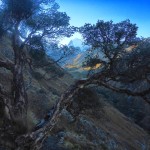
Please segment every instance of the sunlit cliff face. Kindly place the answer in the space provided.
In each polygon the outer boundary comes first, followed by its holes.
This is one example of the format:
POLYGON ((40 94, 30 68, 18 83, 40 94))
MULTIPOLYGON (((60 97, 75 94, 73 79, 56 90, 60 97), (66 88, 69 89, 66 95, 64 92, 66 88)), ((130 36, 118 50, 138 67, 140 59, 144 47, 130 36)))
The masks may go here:
POLYGON ((131 46, 127 48, 126 47, 126 51, 130 52, 131 51, 139 45, 133 45, 131 46))
POLYGON ((90 70, 95 70, 101 67, 102 64, 99 63, 94 66, 92 67, 83 67, 83 70, 89 71, 90 70))
POLYGON ((87 65, 87 67, 83 67, 76 64, 69 64, 65 66, 65 68, 72 69, 74 68, 87 71, 91 70, 95 70, 101 67, 102 64, 99 63, 97 64, 96 65, 92 67, 88 67, 87 65))

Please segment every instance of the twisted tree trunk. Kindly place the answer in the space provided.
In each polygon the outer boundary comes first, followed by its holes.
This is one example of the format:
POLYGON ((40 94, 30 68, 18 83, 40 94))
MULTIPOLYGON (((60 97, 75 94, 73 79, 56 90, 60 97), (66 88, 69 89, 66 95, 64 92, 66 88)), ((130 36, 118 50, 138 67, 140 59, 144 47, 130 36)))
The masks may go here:
POLYGON ((18 30, 19 26, 19 23, 16 23, 15 28, 13 32, 12 41, 13 56, 14 60, 13 62, 9 60, 0 60, 0 67, 2 67, 8 70, 12 73, 12 81, 11 94, 7 92, 2 89, 0 89, 0 98, 2 102, 5 116, 4 115, 5 120, 5 124, 3 125, 2 130, 1 130, 4 134, 0 140, 0 144, 7 142, 5 143, 12 142, 9 145, 10 148, 12 146, 14 149, 15 142, 15 138, 20 135, 23 134, 25 134, 27 130, 27 114, 28 100, 24 82, 23 74, 23 70, 25 65, 25 60, 23 50, 20 46, 19 44, 20 42, 18 30), (1 141, 5 138, 4 142, 1 141))
POLYGON ((17 145, 18 145, 17 150, 40 150, 42 147, 43 142, 48 136, 51 132, 52 130, 58 122, 61 116, 61 111, 70 107, 72 103, 73 99, 73 97, 79 93, 80 89, 84 88, 89 85, 92 84, 93 84, 105 87, 119 93, 125 93, 128 95, 134 96, 138 96, 142 97, 144 93, 145 94, 150 93, 150 89, 148 89, 144 91, 138 92, 134 92, 127 89, 121 89, 112 86, 106 82, 105 83, 105 79, 109 76, 110 76, 110 72, 109 71, 105 71, 100 73, 95 74, 88 79, 84 80, 80 80, 78 81, 65 92, 61 97, 59 101, 56 106, 56 108, 53 114, 53 115, 47 124, 43 127, 34 132, 18 137, 16 141, 17 145))
POLYGON ((61 116, 61 111, 64 109, 68 108, 71 104, 74 96, 78 93, 80 89, 84 87, 85 85, 84 81, 81 82, 83 83, 77 82, 72 86, 68 89, 68 91, 63 94, 58 102, 53 115, 49 122, 42 128, 36 131, 29 134, 24 135, 17 138, 16 142, 18 146, 17 150, 40 150, 42 147, 43 142, 48 136, 51 131, 55 126, 58 122, 61 116))
POLYGON ((13 122, 24 128, 27 128, 27 107, 28 101, 27 94, 25 88, 24 80, 23 75, 23 71, 25 64, 25 60, 23 52, 23 48, 20 47, 19 30, 19 26, 20 22, 17 22, 15 26, 15 28, 13 34, 12 41, 12 45, 14 53, 14 65, 13 72, 12 89, 12 93, 13 99, 11 102, 11 103, 13 110, 13 122))
POLYGON ((16 58, 15 57, 15 62, 13 74, 12 90, 13 98, 12 104, 13 108, 14 117, 14 121, 19 123, 20 122, 25 128, 27 125, 27 106, 28 102, 27 93, 26 93, 24 81, 23 76, 23 61, 20 57, 20 56, 16 58))

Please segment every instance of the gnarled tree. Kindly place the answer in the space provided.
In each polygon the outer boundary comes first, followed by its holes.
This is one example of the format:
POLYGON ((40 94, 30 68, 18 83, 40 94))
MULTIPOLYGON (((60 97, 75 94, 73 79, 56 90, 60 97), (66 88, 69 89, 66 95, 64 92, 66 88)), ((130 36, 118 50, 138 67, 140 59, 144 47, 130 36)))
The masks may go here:
POLYGON ((150 47, 148 39, 141 39, 136 37, 137 32, 137 28, 136 24, 132 24, 128 19, 119 23, 114 23, 111 21, 106 22, 102 21, 97 21, 96 25, 86 24, 80 29, 86 44, 89 44, 91 47, 90 54, 87 63, 92 62, 96 57, 102 65, 98 74, 100 75, 103 71, 108 72, 100 81, 98 77, 96 82, 100 85, 110 89, 114 91, 128 94, 134 96, 141 96, 146 102, 150 103, 147 99, 149 92, 149 83, 148 79, 149 73, 149 51, 150 47), (147 87, 141 87, 141 91, 138 91, 136 87, 137 84, 142 85, 142 81, 147 82, 147 87))
POLYGON ((102 65, 101 69, 95 74, 91 75, 88 79, 84 80, 79 80, 62 95, 53 112, 53 115, 49 119, 49 120, 45 126, 30 134, 21 137, 16 140, 20 146, 17 150, 25 150, 25 145, 27 149, 39 150, 42 146, 43 142, 58 122, 62 113, 60 112, 64 109, 68 109, 72 103, 74 96, 79 93, 81 89, 91 84, 95 84, 96 85, 105 87, 115 92, 124 93, 128 95, 141 97, 149 103, 149 101, 147 98, 150 93, 150 85, 146 87, 141 90, 137 90, 134 86, 137 82, 139 84, 145 80, 149 81, 149 51, 150 47, 148 38, 147 40, 143 39, 139 40, 136 38, 136 34, 137 28, 135 24, 131 24, 128 20, 117 24, 113 24, 112 22, 106 22, 106 23, 102 21, 98 22, 97 26, 93 25, 93 26, 88 24, 81 28, 82 33, 85 40, 87 44, 91 44, 93 52, 96 51, 96 54, 103 54, 103 57, 99 58, 102 65), (135 71, 138 73, 135 76, 135 71))
MULTIPOLYGON (((58 12, 59 6, 54 0, 36 0, 38 1, 30 0, 3 0, 1 6, 1 14, 0 18, 1 20, 0 24, 1 36, 5 34, 9 34, 12 46, 13 54, 13 61, 7 60, 0 60, 0 66, 7 69, 11 71, 12 75, 12 85, 11 94, 6 103, 3 96, 7 95, 1 88, 0 95, 5 105, 9 110, 9 119, 11 123, 12 129, 20 127, 21 128, 16 130, 20 133, 25 133, 27 126, 27 118, 28 98, 25 87, 24 80, 24 73, 23 71, 26 63, 30 65, 26 47, 34 48, 34 50, 43 50, 43 44, 40 45, 40 43, 49 43, 54 42, 58 39, 65 36, 70 37, 74 32, 74 27, 69 27, 69 21, 70 19, 65 12, 58 12), (35 41, 39 41, 36 44, 35 41)), ((14 134, 16 134, 14 129, 14 134)))
MULTIPOLYGON (((43 142, 60 118, 62 109, 67 109, 72 102, 74 95, 78 93, 80 89, 85 87, 90 84, 96 84, 110 89, 114 91, 134 96, 139 96, 144 98, 148 102, 147 98, 150 91, 150 88, 143 89, 142 91, 134 91, 126 86, 126 85, 145 80, 149 83, 149 59, 144 59, 150 54, 146 52, 150 47, 148 43, 146 47, 142 46, 143 41, 137 41, 136 35, 137 29, 136 25, 127 20, 120 23, 114 24, 111 20, 110 22, 98 21, 96 25, 87 24, 81 28, 81 33, 82 33, 86 43, 92 47, 91 52, 95 55, 100 55, 99 59, 102 64, 100 71, 85 80, 80 80, 75 83, 75 85, 68 89, 68 91, 62 95, 54 110, 50 119, 44 127, 33 132, 19 137, 15 142, 18 144, 13 147, 19 150, 39 150, 41 147, 43 142), (139 71, 138 75, 134 75, 134 71, 139 71), (124 87, 120 87, 120 82, 124 87), (129 47, 134 45, 134 48, 129 47)), ((12 83, 12 94, 9 99, 10 103, 3 103, 9 108, 10 118, 15 128, 17 123, 18 124, 26 127, 26 116, 28 100, 24 84, 23 73, 24 66, 28 61, 25 47, 26 45, 38 50, 41 49, 41 45, 35 44, 34 40, 43 42, 52 41, 61 36, 70 36, 74 32, 74 28, 69 26, 69 17, 64 13, 58 12, 58 5, 52 0, 37 0, 36 2, 32 0, 3 0, 3 5, 2 7, 6 21, 0 24, 3 32, 6 28, 5 24, 7 21, 7 30, 11 36, 14 55, 14 61, 12 62, 8 60, 0 60, 0 67, 3 67, 11 71, 13 76, 12 83)), ((2 100, 6 93, 0 89, 0 97, 2 100)))

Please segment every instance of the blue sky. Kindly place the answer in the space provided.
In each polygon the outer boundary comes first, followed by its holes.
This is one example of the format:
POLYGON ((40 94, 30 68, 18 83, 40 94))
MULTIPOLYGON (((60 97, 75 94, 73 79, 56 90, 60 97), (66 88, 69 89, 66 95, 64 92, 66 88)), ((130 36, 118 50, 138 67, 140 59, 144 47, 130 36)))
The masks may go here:
MULTIPOLYGON (((82 26, 86 23, 90 23, 94 24, 99 20, 105 20, 103 21, 113 20, 114 22, 118 22, 122 21, 126 19, 130 19, 132 23, 136 23, 139 28, 138 31, 138 36, 149 37, 150 37, 150 0, 56 0, 56 2, 58 2, 60 6, 60 11, 64 11, 71 17, 70 24, 78 27, 82 26)), ((71 38, 79 37, 80 39, 80 34, 76 34, 71 38)), ((67 41, 69 41, 69 39, 65 39, 67 44, 67 41)))

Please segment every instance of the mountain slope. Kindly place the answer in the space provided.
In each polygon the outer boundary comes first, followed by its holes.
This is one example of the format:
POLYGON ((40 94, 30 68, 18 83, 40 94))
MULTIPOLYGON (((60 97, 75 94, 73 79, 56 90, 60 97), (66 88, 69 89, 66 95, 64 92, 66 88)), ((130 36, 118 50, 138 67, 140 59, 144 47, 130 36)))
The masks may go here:
MULTIPOLYGON (((47 139, 44 143, 43 150, 85 150, 150 150, 150 140, 149 136, 143 129, 138 126, 109 104, 105 101, 108 99, 102 95, 104 94, 98 94, 96 90, 92 86, 84 89, 80 89, 79 94, 74 96, 68 108, 63 108, 61 112, 61 116, 47 139)), ((26 86, 28 90, 29 101, 28 118, 28 128, 30 132, 35 125, 49 110, 56 102, 60 97, 63 92, 72 84, 74 83, 74 79, 59 66, 56 63, 45 68, 43 67, 35 68, 31 74, 28 66, 27 65, 24 71, 25 75, 24 75, 26 86)), ((10 72, 4 69, 0 68, 0 87, 1 87, 10 94, 11 92, 11 82, 12 76, 10 72)), ((0 47, 0 58, 12 60, 13 58, 13 53, 11 48, 11 44, 8 38, 4 38, 1 42, 0 47)), ((0 120, 0 126, 2 121, 2 117, 0 120)), ((50 62, 52 61, 49 59, 47 60, 50 62)))
MULTIPOLYGON (((59 98, 60 96, 73 82, 74 81, 70 75, 66 72, 59 66, 57 64, 53 64, 46 67, 34 68, 32 72, 30 71, 28 66, 25 67, 24 73, 24 77, 28 95, 29 107, 28 114, 29 124, 29 128, 32 128, 49 110, 56 102, 59 98)), ((7 59, 11 61, 13 60, 13 52, 11 48, 11 43, 9 39, 10 38, 4 37, 6 38, 1 39, 0 48, 0 59, 7 59)), ((11 84, 12 76, 10 72, 5 69, 1 68, 0 69, 0 85, 4 88, 6 92, 11 93, 11 84)), ((53 63, 50 59, 46 60, 50 63, 53 63)))
POLYGON ((101 95, 97 95, 94 90, 90 88, 86 88, 81 90, 79 95, 76 96, 71 106, 67 110, 63 109, 61 113, 62 115, 58 123, 53 130, 51 136, 47 140, 43 149, 44 150, 50 149, 50 146, 55 145, 55 150, 61 148, 69 150, 77 150, 75 149, 82 150, 149 150, 150 146, 150 138, 148 134, 141 128, 135 124, 117 110, 110 105, 106 103, 106 99, 101 95), (52 141, 55 140, 55 144, 52 141))

